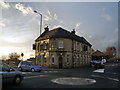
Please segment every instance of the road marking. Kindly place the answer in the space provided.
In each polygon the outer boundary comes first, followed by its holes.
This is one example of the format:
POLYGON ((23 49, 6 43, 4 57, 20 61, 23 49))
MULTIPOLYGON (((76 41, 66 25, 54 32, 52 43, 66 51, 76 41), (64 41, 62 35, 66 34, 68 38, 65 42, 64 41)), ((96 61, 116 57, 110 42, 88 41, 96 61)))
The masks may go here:
POLYGON ((44 77, 48 75, 39 75, 37 76, 32 76, 24 77, 24 79, 34 78, 39 77, 44 77))
POLYGON ((40 75, 38 76, 34 76, 24 77, 24 79, 32 78, 39 77, 40 77, 40 75))
POLYGON ((33 72, 22 72, 22 74, 31 74, 33 72))
POLYGON ((94 70, 93 72, 104 73, 104 70, 106 69, 96 69, 98 70, 94 70))
POLYGON ((92 75, 90 76, 95 77, 106 78, 111 80, 118 81, 119 83, 119 79, 107 77, 104 77, 96 75, 92 75))
POLYGON ((44 71, 44 73, 48 73, 57 72, 59 71, 44 71))

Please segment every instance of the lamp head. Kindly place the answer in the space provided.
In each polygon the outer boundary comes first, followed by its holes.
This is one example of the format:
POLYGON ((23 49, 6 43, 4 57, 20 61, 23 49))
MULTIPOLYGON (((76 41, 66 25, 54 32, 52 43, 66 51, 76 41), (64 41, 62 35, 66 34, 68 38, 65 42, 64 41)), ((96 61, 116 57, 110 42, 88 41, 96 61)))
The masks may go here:
POLYGON ((36 12, 38 11, 34 10, 35 13, 38 13, 36 12))

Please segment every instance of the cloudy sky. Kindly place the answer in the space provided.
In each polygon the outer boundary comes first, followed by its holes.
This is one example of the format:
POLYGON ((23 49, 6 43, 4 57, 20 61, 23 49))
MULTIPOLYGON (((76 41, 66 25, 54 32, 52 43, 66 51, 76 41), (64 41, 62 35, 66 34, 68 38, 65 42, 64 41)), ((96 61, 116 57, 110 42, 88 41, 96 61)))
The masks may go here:
POLYGON ((67 30, 72 31, 72 29, 75 29, 77 35, 82 36, 92 44, 92 48, 96 50, 99 49, 97 50, 105 51, 106 47, 111 46, 116 46, 117 48, 118 40, 118 2, 4 2, 0 0, 0 5, 1 11, 0 9, 1 14, 0 19, 0 57, 3 55, 7 55, 12 52, 22 53, 23 51, 24 55, 24 60, 30 57, 33 57, 35 53, 36 52, 32 50, 32 44, 36 43, 35 42, 34 40, 38 37, 40 32, 39 29, 40 19, 40 15, 37 14, 32 11, 36 10, 43 15, 42 26, 42 33, 44 30, 44 26, 48 25, 50 29, 60 26, 67 30))

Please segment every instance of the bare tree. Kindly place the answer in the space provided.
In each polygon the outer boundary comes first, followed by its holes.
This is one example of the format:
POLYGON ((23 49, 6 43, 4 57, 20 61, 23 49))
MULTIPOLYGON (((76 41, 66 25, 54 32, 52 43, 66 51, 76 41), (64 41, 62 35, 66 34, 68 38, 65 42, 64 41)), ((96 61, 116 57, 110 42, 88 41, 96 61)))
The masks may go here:
POLYGON ((15 52, 14 53, 10 53, 9 55, 9 59, 12 60, 18 60, 20 56, 20 55, 15 52))

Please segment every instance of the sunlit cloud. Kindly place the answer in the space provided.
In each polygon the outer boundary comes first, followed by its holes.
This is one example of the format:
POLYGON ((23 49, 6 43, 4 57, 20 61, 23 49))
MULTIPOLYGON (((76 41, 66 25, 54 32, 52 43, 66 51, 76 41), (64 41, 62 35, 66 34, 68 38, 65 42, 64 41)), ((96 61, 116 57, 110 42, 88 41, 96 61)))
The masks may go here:
POLYGON ((76 29, 80 27, 81 23, 77 23, 76 25, 75 23, 75 27, 76 29))
POLYGON ((9 3, 6 3, 2 0, 0 0, 0 6, 3 8, 8 8, 6 9, 10 8, 10 7, 9 3))
POLYGON ((34 13, 32 7, 26 7, 22 4, 19 3, 15 5, 15 8, 20 11, 25 15, 32 14, 34 13))
POLYGON ((55 26, 51 29, 58 28, 58 27, 65 28, 61 25, 58 25, 56 26, 55 26))

